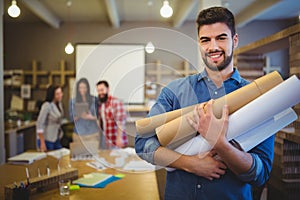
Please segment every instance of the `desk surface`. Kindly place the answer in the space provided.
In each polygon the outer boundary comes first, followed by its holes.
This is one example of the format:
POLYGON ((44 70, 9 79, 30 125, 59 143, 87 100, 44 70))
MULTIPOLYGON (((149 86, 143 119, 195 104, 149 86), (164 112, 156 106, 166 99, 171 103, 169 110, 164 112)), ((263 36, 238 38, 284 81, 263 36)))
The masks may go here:
MULTIPOLYGON (((57 200, 60 199, 68 199, 72 200, 89 199, 89 200, 96 199, 128 199, 132 200, 137 199, 154 200, 159 199, 159 194, 155 171, 139 173, 119 171, 115 169, 106 169, 105 172, 111 174, 115 174, 120 173, 125 174, 125 177, 119 180, 108 185, 104 189, 86 188, 81 188, 77 191, 70 191, 70 196, 66 198, 59 195, 58 188, 32 195, 31 200, 40 199, 50 200, 53 199, 57 200)), ((26 176, 25 169, 26 166, 5 164, 0 166, 0 199, 4 199, 4 185, 12 183, 15 181, 25 180, 26 176)), ((38 161, 37 161, 30 165, 28 165, 29 171, 31 176, 35 176, 34 172, 37 172, 37 168, 46 169, 47 164, 54 169, 56 168, 58 163, 57 159, 50 157, 46 157, 48 158, 38 161)), ((84 174, 89 173, 97 171, 96 170, 86 165, 86 161, 69 161, 69 157, 65 157, 63 162, 70 162, 73 168, 77 168, 79 176, 80 177, 84 174)))
POLYGON ((23 121, 22 124, 19 128, 18 126, 5 128, 5 134, 10 134, 11 132, 15 132, 30 128, 34 127, 36 124, 36 122, 34 121, 29 121, 31 122, 27 122, 26 125, 23 121))

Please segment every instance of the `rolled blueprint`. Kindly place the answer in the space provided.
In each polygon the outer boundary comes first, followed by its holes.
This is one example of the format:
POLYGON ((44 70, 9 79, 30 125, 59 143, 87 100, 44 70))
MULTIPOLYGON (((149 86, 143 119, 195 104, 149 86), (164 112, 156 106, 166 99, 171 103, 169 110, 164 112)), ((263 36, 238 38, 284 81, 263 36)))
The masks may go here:
MULTIPOLYGON (((255 80, 251 83, 222 97, 216 100, 213 105, 213 113, 217 118, 221 118, 223 106, 226 104, 229 106, 229 115, 245 105, 254 100, 279 84, 283 81, 281 77, 278 72, 274 72, 255 80)), ((190 126, 186 118, 193 115, 193 111, 188 113, 173 120, 155 129, 159 141, 162 146, 170 145, 180 140, 182 141, 181 145, 188 140, 184 139, 189 137, 188 136, 196 134, 194 128, 190 126)))
MULTIPOLYGON (((297 119, 297 115, 289 108, 300 102, 300 80, 294 75, 285 81, 248 104, 229 116, 229 125, 227 133, 227 140, 235 139, 239 142, 242 148, 246 151, 251 149, 264 140, 297 119)), ((207 141, 202 136, 198 136, 175 149, 178 152, 187 155, 194 155, 198 153, 209 151, 211 148, 207 141)))
MULTIPOLYGON (((249 130, 243 134, 234 138, 239 144, 244 151, 247 152, 277 132, 294 121, 298 118, 297 114, 290 108, 289 108, 269 119, 249 130)), ((211 150, 212 146, 200 135, 195 137, 179 147, 174 150, 177 152, 186 155, 195 155, 207 152, 211 150)), ((167 168, 168 171, 172 171, 176 169, 173 168, 167 168)))
MULTIPOLYGON (((269 90, 283 81, 281 77, 278 72, 275 71, 255 80, 251 83, 239 89, 216 100, 213 106, 213 110, 215 115, 220 118, 222 113, 222 108, 225 103, 229 104, 229 112, 232 113, 238 109, 256 98, 262 94, 269 90)), ((188 132, 190 132, 190 126, 184 121, 180 123, 182 119, 177 119, 184 115, 189 114, 193 111, 196 105, 191 106, 176 110, 157 115, 147 118, 136 121, 136 127, 138 135, 143 135, 154 132, 157 127, 160 127, 155 131, 159 131, 159 135, 168 132, 168 134, 160 137, 164 146, 168 144, 173 138, 176 134, 173 130, 169 131, 169 127, 172 125, 167 125, 167 123, 176 119, 177 121, 172 123, 174 124, 176 123, 177 125, 175 129, 173 129, 177 131, 179 127, 185 132, 184 130, 188 129, 188 132)))
POLYGON ((279 131, 283 128, 295 121, 298 117, 295 111, 291 108, 289 108, 278 114, 261 124, 241 135, 235 138, 234 139, 239 143, 241 148, 246 152, 247 152, 268 138, 279 131))

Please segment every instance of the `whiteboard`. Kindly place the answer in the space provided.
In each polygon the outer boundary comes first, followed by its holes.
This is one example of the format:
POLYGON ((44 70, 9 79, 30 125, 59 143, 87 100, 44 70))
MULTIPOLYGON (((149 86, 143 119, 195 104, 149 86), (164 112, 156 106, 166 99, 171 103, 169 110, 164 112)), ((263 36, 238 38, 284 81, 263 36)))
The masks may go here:
POLYGON ((110 86, 110 93, 111 95, 120 99, 126 104, 143 104, 144 102, 145 65, 145 54, 143 45, 96 44, 78 44, 76 47, 75 65, 76 63, 76 81, 83 77, 87 78, 89 81, 92 93, 97 97, 96 88, 96 83, 100 80, 107 80, 110 86))

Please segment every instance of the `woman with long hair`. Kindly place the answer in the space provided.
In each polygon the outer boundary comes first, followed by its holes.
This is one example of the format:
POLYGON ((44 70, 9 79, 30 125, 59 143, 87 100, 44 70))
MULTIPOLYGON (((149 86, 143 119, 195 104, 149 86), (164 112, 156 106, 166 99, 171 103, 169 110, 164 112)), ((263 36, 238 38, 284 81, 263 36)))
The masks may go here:
POLYGON ((62 121, 64 116, 64 112, 62 104, 62 100, 63 94, 61 86, 54 86, 50 85, 47 89, 46 99, 42 105, 38 117, 36 125, 37 137, 38 141, 37 141, 39 149, 44 152, 48 150, 53 150, 62 148, 60 141, 63 135, 63 132, 61 128, 62 121))
POLYGON ((76 85, 76 93, 74 98, 70 100, 69 108, 70 114, 70 120, 74 122, 74 127, 73 142, 89 140, 90 141, 99 141, 99 128, 97 122, 97 102, 95 97, 90 94, 90 86, 88 80, 85 78, 81 78, 76 85), (81 106, 85 107, 88 109, 83 109, 78 113, 80 109, 75 109, 81 106))

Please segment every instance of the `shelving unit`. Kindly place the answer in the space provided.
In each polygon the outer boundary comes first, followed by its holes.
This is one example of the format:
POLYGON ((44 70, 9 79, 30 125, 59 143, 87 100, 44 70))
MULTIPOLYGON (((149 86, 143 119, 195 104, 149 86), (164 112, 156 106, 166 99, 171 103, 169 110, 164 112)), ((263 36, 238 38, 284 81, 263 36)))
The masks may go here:
POLYGON ((163 87, 168 84, 171 80, 174 80, 181 77, 185 77, 192 74, 198 73, 198 71, 190 68, 190 64, 186 61, 185 62, 184 60, 182 65, 179 69, 164 67, 164 65, 158 60, 151 68, 146 70, 146 77, 150 80, 146 81, 146 89, 145 87, 146 92, 145 96, 147 100, 148 99, 152 100, 156 99, 158 94, 162 87, 163 87))
POLYGON ((240 54, 235 56, 235 66, 238 66, 239 73, 240 73, 242 77, 250 81, 252 81, 264 75, 264 71, 263 69, 266 63, 265 58, 262 54, 255 54, 251 53, 253 54, 240 54))
MULTIPOLYGON (((44 77, 49 75, 49 72, 45 70, 38 70, 37 62, 38 61, 34 60, 32 62, 32 70, 29 71, 29 70, 24 71, 24 75, 26 79, 26 76, 30 76, 32 79, 32 81, 30 85, 34 88, 35 87, 37 87, 38 79, 41 75, 42 76, 44 77)), ((48 85, 39 84, 39 88, 46 88, 47 86, 48 85)))
POLYGON ((296 34, 300 32, 300 23, 299 23, 274 34, 254 42, 239 48, 235 50, 234 54, 237 55, 247 53, 258 53, 262 54, 273 51, 285 48, 289 48, 289 37, 294 34, 296 34))
MULTIPOLYGON (((298 115, 298 120, 292 124, 287 128, 280 131, 276 134, 275 143, 275 152, 272 172, 267 185, 268 191, 268 199, 273 200, 279 200, 283 199, 290 200, 295 200, 299 198, 300 194, 300 118, 300 103, 294 107, 294 109, 298 115)), ((263 54, 282 49, 289 49, 289 53, 290 75, 296 75, 300 78, 300 23, 272 35, 237 49, 235 52, 236 62, 239 67, 239 57, 245 57, 245 55, 257 55, 257 57, 263 57, 263 54)), ((251 63, 250 69, 254 71, 257 70, 259 64, 255 60, 257 59, 247 60, 245 61, 251 63)), ((268 60, 264 61, 268 63, 268 60)))
POLYGON ((53 84, 54 80, 53 82, 54 77, 58 76, 60 78, 60 82, 59 85, 61 85, 63 87, 66 83, 66 78, 69 77, 73 77, 76 75, 75 74, 74 70, 67 70, 65 65, 65 61, 63 60, 60 61, 60 69, 58 70, 49 70, 51 71, 45 70, 40 70, 38 69, 38 65, 36 60, 33 60, 32 63, 32 70, 28 70, 24 71, 25 81, 27 76, 28 77, 32 80, 30 84, 33 88, 36 87, 41 89, 45 89, 49 84, 53 84), (40 78, 47 78, 47 83, 45 84, 37 84, 40 78))
MULTIPOLYGON (((291 36, 300 32, 300 24, 295 24, 297 25, 292 26, 274 34, 254 42, 239 48, 235 50, 234 54, 235 60, 235 64, 239 69, 244 77, 251 81, 259 77, 265 73, 268 73, 270 69, 267 67, 270 67, 268 58, 264 58, 264 54, 270 52, 282 49, 288 49, 290 46, 290 36, 291 36), (250 63, 250 68, 246 68, 245 72, 243 65, 249 65, 250 63), (257 64, 258 59, 262 60, 257 64), (245 61, 245 57, 249 57, 246 59, 245 61)), ((297 48, 294 53, 290 54, 290 58, 300 58, 300 53, 296 54, 297 48)), ((300 73, 299 69, 293 68, 291 66, 291 72, 296 73, 296 72, 300 73)), ((298 51, 299 53, 299 48, 298 51)))

